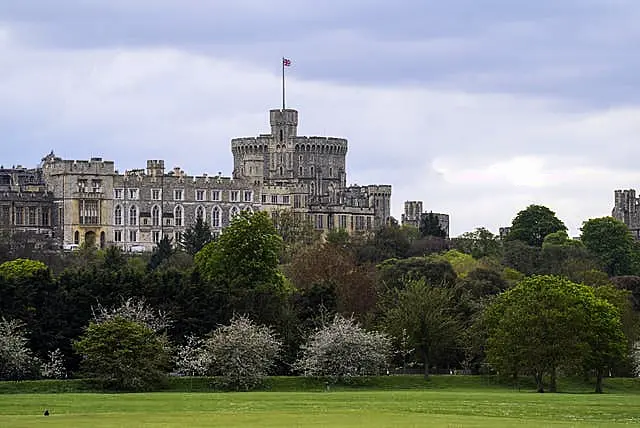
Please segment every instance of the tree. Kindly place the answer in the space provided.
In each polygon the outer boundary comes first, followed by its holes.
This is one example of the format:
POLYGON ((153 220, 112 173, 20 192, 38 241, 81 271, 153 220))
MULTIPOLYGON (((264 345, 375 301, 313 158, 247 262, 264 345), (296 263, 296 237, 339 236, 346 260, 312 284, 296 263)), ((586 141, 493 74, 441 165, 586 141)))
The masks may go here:
POLYGON ((210 337, 206 339, 205 344, 210 363, 210 370, 212 374, 222 376, 225 387, 237 390, 248 390, 258 386, 274 365, 282 345, 271 328, 255 324, 248 318, 244 316, 235 316, 228 325, 220 327, 211 333, 210 337))
POLYGON ((434 259, 430 257, 412 257, 405 259, 391 259, 381 263, 377 267, 379 275, 379 283, 385 289, 404 288, 406 281, 417 280, 423 280, 430 284, 446 287, 450 287, 454 285, 457 277, 455 272, 449 262, 441 259, 434 259))
POLYGON ((634 257, 634 239, 626 225, 612 217, 603 217, 589 220, 583 223, 581 236, 581 240, 589 251, 601 262, 605 270, 610 276, 627 275, 631 274, 632 264, 634 257))
POLYGON ((405 258, 411 245, 408 237, 407 230, 400 227, 395 220, 377 229, 373 235, 366 241, 362 247, 358 249, 358 258, 360 262, 380 262, 387 259, 396 258, 405 258))
POLYGON ((544 239, 548 234, 560 231, 567 230, 563 222, 556 217, 555 213, 545 206, 535 205, 529 205, 526 209, 519 212, 514 219, 509 233, 506 238, 508 240, 518 240, 535 247, 541 247, 544 239))
POLYGON ((120 305, 112 308, 105 308, 99 302, 96 308, 92 308, 94 323, 102 323, 115 318, 120 318, 138 323, 148 328, 157 333, 159 333, 166 329, 172 323, 168 315, 162 311, 157 311, 148 306, 143 298, 138 299, 130 297, 122 301, 120 305))
POLYGON ((452 239, 452 244, 453 248, 463 252, 469 254, 475 258, 480 259, 485 257, 498 258, 502 255, 502 244, 498 236, 495 235, 485 228, 481 227, 474 230, 476 231, 464 233, 458 237, 452 239))
POLYGON ((446 232, 441 226, 438 217, 431 212, 422 215, 419 226, 420 237, 431 237, 446 238, 446 232))
POLYGON ((149 268, 153 270, 157 268, 165 262, 171 258, 175 251, 171 243, 171 239, 165 235, 158 243, 153 250, 149 262, 149 268))
POLYGON ((48 352, 47 359, 46 361, 42 363, 41 370, 42 375, 44 378, 57 379, 63 379, 67 377, 66 369, 64 363, 64 357, 62 353, 59 348, 48 352))
POLYGON ((194 224, 188 227, 181 236, 180 245, 183 250, 189 254, 194 255, 197 253, 209 243, 213 240, 213 236, 209 224, 203 220, 203 218, 199 216, 194 224))
POLYGON ((0 318, 0 380, 13 380, 32 379, 38 376, 39 361, 33 355, 31 351, 27 346, 28 342, 25 326, 22 322, 15 320, 7 320, 4 318, 0 318))
POLYGON ((263 212, 250 213, 245 211, 235 217, 217 240, 211 242, 195 255, 195 265, 197 270, 204 280, 212 284, 227 297, 230 313, 237 312, 255 315, 259 320, 273 322, 281 306, 281 300, 287 292, 286 281, 279 269, 279 258, 283 247, 283 243, 267 213, 263 212))
POLYGON ((204 346, 204 341, 194 336, 188 336, 185 344, 177 347, 176 360, 176 372, 186 376, 204 376, 212 365, 208 354, 204 346))
POLYGON ((81 366, 86 376, 97 379, 103 388, 108 389, 136 391, 150 390, 162 384, 165 380, 168 367, 168 356, 166 342, 151 329, 139 323, 119 317, 114 317, 99 323, 91 322, 84 334, 74 344, 74 348, 83 358, 81 366))
POLYGON ((534 276, 521 281, 518 285, 502 294, 486 309, 484 320, 488 335, 486 346, 487 360, 498 370, 514 375, 525 373, 534 374, 538 392, 544 392, 543 379, 546 374, 551 376, 550 390, 556 392, 556 371, 562 367, 569 369, 584 366, 594 369, 599 377, 614 359, 621 346, 624 350, 625 342, 617 310, 610 304, 596 297, 591 287, 577 284, 563 278, 552 276, 534 276))
POLYGON ((294 368, 305 376, 327 377, 335 381, 342 380, 357 376, 374 375, 379 375, 385 370, 390 356, 391 342, 389 337, 385 334, 377 332, 368 332, 360 327, 353 318, 345 318, 336 314, 331 324, 325 326, 314 334, 302 348, 302 357, 294 364, 294 368))
POLYGON ((456 351, 458 347, 461 330, 461 325, 453 310, 453 295, 452 290, 440 287, 434 287, 421 280, 407 281, 403 289, 396 289, 392 297, 385 302, 382 311, 385 330, 396 338, 407 336, 411 347, 416 349, 424 365, 424 376, 428 378, 430 367, 439 358, 456 351))
POLYGON ((277 233, 282 237, 285 256, 287 260, 293 256, 297 251, 318 241, 320 237, 320 232, 314 228, 312 223, 305 214, 293 212, 292 210, 277 210, 272 212, 272 219, 277 233))

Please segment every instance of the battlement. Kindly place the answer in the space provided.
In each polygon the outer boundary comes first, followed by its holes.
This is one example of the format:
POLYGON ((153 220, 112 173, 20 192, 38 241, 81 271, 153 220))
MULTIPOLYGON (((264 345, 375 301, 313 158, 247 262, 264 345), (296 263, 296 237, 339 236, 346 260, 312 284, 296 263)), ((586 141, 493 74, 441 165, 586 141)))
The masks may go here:
POLYGON ((113 161, 105 161, 98 157, 94 157, 89 160, 64 160, 58 157, 49 156, 44 159, 42 167, 48 174, 82 174, 105 175, 111 175, 115 174, 115 167, 113 161))
POLYGON ((301 136, 293 138, 295 152, 313 152, 318 153, 341 154, 343 155, 347 153, 348 147, 348 143, 346 139, 334 137, 306 136, 301 136))

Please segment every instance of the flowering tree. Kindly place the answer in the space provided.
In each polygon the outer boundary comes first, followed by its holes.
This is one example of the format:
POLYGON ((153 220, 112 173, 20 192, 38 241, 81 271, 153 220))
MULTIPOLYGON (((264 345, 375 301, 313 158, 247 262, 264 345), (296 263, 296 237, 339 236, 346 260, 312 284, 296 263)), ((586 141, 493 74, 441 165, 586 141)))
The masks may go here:
POLYGON ((177 348, 176 359, 176 372, 182 375, 189 376, 201 376, 206 374, 211 365, 211 361, 208 353, 204 346, 204 341, 194 336, 189 336, 185 345, 179 346, 177 348))
POLYGON ((28 341, 26 337, 27 333, 22 322, 15 320, 7 320, 0 317, 0 380, 19 380, 37 377, 39 362, 27 345, 28 341))
POLYGON ((62 353, 59 348, 48 352, 48 358, 46 362, 42 363, 41 368, 41 372, 42 376, 46 378, 57 379, 63 379, 67 377, 67 373, 64 364, 64 358, 62 353))
POLYGON ((119 307, 107 308, 103 307, 99 302, 96 308, 92 308, 94 322, 98 324, 105 321, 118 317, 127 320, 136 322, 143 325, 157 333, 167 328, 172 323, 166 313, 162 311, 156 311, 147 305, 144 299, 127 298, 119 307))
POLYGON ((244 316, 236 316, 231 321, 229 325, 220 327, 211 333, 210 337, 206 340, 205 345, 210 363, 210 370, 212 374, 222 376, 226 387, 238 390, 247 390, 258 385, 274 364, 282 345, 281 341, 277 339, 271 328, 255 324, 248 318, 244 316))
POLYGON ((337 315, 332 323, 317 332, 312 336, 307 344, 302 346, 303 356, 294 364, 294 368, 306 376, 325 376, 335 380, 357 376, 381 374, 386 368, 390 354, 391 344, 390 338, 385 334, 377 332, 368 332, 360 327, 354 320, 337 315))

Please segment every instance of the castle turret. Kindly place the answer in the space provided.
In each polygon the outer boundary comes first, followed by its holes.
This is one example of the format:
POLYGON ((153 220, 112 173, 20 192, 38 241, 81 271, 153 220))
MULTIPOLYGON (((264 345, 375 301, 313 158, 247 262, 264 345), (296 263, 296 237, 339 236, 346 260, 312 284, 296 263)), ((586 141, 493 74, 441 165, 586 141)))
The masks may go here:
POLYGON ((291 109, 280 110, 278 109, 270 110, 270 116, 271 134, 273 137, 276 144, 286 143, 287 139, 293 137, 297 137, 298 115, 298 111, 291 109))

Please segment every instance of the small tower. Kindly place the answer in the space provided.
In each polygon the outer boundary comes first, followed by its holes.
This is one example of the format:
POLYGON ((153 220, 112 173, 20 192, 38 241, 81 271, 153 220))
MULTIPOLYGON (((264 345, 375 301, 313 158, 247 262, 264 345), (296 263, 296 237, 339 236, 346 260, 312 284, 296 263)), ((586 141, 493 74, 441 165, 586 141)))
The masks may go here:
POLYGON ((270 110, 270 117, 271 133, 276 144, 286 143, 291 138, 297 136, 298 116, 298 111, 291 109, 287 109, 283 110, 279 109, 270 110))

